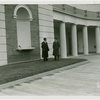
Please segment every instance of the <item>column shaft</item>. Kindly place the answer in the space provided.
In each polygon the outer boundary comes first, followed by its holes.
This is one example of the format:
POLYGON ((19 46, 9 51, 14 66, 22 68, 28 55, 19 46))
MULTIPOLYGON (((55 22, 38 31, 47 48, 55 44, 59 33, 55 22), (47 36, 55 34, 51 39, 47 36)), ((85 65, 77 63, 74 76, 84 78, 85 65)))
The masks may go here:
POLYGON ((98 25, 96 28, 96 53, 100 53, 100 30, 98 25))
POLYGON ((84 54, 87 55, 88 55, 88 37, 87 26, 84 26, 83 29, 83 40, 84 50, 84 54))
POLYGON ((61 54, 61 58, 67 58, 67 49, 66 36, 65 23, 63 21, 60 25, 60 42, 61 54))
POLYGON ((77 52, 77 31, 75 23, 73 26, 72 24, 72 52, 73 56, 77 56, 78 55, 77 52))

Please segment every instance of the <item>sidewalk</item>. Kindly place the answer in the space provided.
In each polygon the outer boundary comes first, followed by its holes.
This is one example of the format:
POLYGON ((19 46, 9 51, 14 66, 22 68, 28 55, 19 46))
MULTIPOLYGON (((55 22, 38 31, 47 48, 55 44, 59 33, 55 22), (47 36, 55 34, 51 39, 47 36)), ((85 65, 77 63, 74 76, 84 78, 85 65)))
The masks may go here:
POLYGON ((49 61, 45 62, 41 60, 34 61, 21 63, 12 64, 3 66, 0 66, 0 85, 5 83, 13 81, 27 77, 35 75, 41 73, 53 70, 58 68, 62 68, 62 67, 77 63, 79 62, 86 61, 85 59, 80 59, 70 58, 68 59, 61 59, 58 61, 54 61, 53 59, 49 59, 49 61))
POLYGON ((59 71, 59 73, 54 73, 53 75, 49 76, 42 77, 42 79, 34 80, 35 81, 30 81, 27 83, 23 83, 18 86, 19 85, 14 86, 14 87, 1 90, 0 94, 7 95, 38 95, 38 96, 43 95, 47 96, 47 95, 51 96, 52 95, 57 95, 62 96, 60 95, 69 96, 81 96, 79 95, 86 96, 100 96, 100 55, 95 55, 93 56, 85 56, 82 58, 86 58, 88 59, 90 63, 84 64, 86 65, 81 65, 75 68, 73 68, 69 70, 59 71))

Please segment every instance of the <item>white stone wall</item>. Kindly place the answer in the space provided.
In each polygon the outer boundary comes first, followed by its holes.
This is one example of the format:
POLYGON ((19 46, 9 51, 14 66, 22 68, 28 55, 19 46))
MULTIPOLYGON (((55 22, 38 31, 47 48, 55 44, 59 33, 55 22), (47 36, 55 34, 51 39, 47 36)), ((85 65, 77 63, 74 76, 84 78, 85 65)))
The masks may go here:
MULTIPOLYGON (((40 45, 41 43, 42 42, 44 37, 48 38, 47 39, 47 40, 49 47, 50 51, 49 52, 49 57, 53 57, 52 53, 53 51, 52 45, 54 40, 54 33, 53 18, 53 9, 52 5, 38 5, 39 20, 39 29, 40 41, 40 45)), ((40 50, 43 51, 41 49, 41 44, 40 46, 40 50)), ((42 56, 42 53, 41 54, 42 56)))
POLYGON ((100 11, 100 4, 70 4, 70 5, 79 9, 91 11, 98 12, 100 11))
POLYGON ((72 23, 80 25, 93 26, 100 26, 100 21, 90 20, 83 19, 72 16, 64 14, 57 12, 54 11, 53 14, 53 18, 56 20, 60 20, 60 21, 72 23))
POLYGON ((7 54, 6 41, 6 33, 5 20, 5 12, 4 5, 0 5, 0 66, 3 65, 7 64, 7 54))

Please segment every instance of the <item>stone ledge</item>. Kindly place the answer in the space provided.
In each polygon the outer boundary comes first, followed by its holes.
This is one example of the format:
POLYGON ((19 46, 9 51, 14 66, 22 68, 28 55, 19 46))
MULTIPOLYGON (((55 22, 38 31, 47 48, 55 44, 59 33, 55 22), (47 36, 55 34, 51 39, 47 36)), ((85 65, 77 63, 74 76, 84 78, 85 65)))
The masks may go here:
POLYGON ((16 50, 20 51, 24 51, 27 50, 25 51, 30 50, 34 50, 35 48, 36 47, 32 47, 30 48, 17 48, 16 50))

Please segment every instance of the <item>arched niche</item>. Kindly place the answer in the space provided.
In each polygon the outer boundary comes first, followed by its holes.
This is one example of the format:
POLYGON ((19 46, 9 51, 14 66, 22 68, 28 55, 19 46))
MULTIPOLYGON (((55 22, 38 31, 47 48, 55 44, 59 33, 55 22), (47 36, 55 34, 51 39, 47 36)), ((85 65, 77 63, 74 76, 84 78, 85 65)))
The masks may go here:
POLYGON ((18 49, 20 50, 31 49, 32 48, 31 41, 31 34, 30 25, 30 21, 32 21, 33 17, 32 19, 32 14, 30 10, 27 6, 22 5, 18 5, 18 7, 17 5, 14 11, 14 17, 16 21, 17 26, 16 24, 17 28, 16 26, 17 30, 17 39, 18 49))
POLYGON ((13 18, 17 18, 17 12, 19 8, 22 8, 26 9, 29 15, 29 19, 31 22, 33 18, 32 15, 31 11, 27 6, 23 5, 17 5, 15 8, 13 16, 15 17, 13 18))

